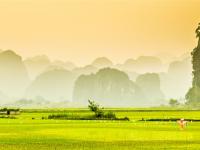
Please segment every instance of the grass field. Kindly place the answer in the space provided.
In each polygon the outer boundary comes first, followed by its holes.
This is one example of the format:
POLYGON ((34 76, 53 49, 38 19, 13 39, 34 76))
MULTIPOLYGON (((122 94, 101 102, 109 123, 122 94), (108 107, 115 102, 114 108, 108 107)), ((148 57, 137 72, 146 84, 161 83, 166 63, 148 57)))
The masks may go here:
POLYGON ((116 109, 112 110, 120 117, 129 117, 131 121, 108 121, 66 120, 42 120, 42 117, 46 117, 50 114, 69 113, 75 113, 81 115, 87 115, 91 113, 85 109, 47 109, 45 110, 24 110, 20 115, 16 116, 18 119, 0 119, 0 150, 64 150, 69 149, 76 150, 85 149, 83 150, 103 149, 108 150, 125 149, 150 149, 148 150, 157 149, 200 149, 200 122, 189 122, 188 125, 184 131, 180 130, 176 122, 142 122, 137 120, 155 118, 177 118, 200 119, 200 111, 156 110, 116 109))

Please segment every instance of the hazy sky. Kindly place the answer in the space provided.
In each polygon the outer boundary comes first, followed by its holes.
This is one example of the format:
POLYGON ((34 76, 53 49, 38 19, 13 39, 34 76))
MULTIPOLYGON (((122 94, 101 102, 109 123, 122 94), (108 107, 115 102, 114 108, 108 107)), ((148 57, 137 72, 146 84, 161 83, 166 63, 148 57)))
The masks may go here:
POLYGON ((95 58, 101 56, 105 56, 116 62, 122 62, 126 59, 132 57, 136 57, 140 55, 151 55, 164 52, 171 53, 178 56, 187 51, 191 51, 196 44, 195 34, 194 31, 200 21, 200 0, 0 0, 0 17, 1 21, 0 30, 0 48, 5 49, 12 49, 25 57, 41 54, 45 54, 54 59, 71 60, 79 64, 85 64, 90 62, 95 58))

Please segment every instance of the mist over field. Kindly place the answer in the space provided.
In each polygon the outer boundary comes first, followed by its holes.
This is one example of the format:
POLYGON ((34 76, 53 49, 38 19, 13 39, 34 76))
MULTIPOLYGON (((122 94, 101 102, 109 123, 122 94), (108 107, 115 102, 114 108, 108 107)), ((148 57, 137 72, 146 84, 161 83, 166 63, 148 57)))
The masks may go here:
POLYGON ((169 56, 167 60, 162 55, 154 56, 140 56, 136 58, 133 56, 126 60, 120 64, 116 63, 110 59, 105 57, 101 57, 94 59, 94 61, 84 66, 80 66, 67 60, 65 61, 59 60, 53 61, 45 55, 34 56, 30 58, 24 58, 13 50, 1 50, 0 55, 0 103, 8 106, 31 107, 80 107, 87 106, 88 99, 94 100, 106 107, 142 107, 166 105, 171 97, 178 100, 183 104, 185 100, 185 94, 191 86, 192 80, 192 67, 190 54, 185 54, 178 57, 169 56))

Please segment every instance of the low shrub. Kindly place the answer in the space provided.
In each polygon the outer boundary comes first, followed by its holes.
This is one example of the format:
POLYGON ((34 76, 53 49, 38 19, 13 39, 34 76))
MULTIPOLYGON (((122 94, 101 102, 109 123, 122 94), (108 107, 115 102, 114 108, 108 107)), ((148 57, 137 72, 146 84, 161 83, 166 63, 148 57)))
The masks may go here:
POLYGON ((113 112, 109 112, 105 113, 103 116, 99 117, 96 117, 96 115, 78 116, 80 115, 70 114, 52 114, 47 117, 42 117, 42 119, 51 119, 66 120, 116 120, 129 121, 129 118, 125 117, 126 118, 117 118, 113 112))
POLYGON ((48 118, 49 119, 65 119, 69 118, 68 114, 51 114, 53 115, 49 115, 48 118))
POLYGON ((111 112, 113 111, 109 111, 107 112, 102 116, 105 118, 112 119, 116 119, 117 118, 115 114, 116 113, 111 112))

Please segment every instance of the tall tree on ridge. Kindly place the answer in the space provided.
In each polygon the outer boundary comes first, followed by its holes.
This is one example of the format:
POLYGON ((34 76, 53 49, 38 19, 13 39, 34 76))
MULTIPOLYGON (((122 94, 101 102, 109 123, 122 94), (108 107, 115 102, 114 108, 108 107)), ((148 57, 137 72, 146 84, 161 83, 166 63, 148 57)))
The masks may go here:
POLYGON ((198 27, 195 32, 196 32, 196 36, 198 39, 198 43, 197 47, 193 50, 191 54, 192 56, 193 72, 193 78, 192 89, 191 87, 186 95, 187 103, 190 104, 197 105, 195 104, 200 104, 200 22, 198 26, 198 27))

